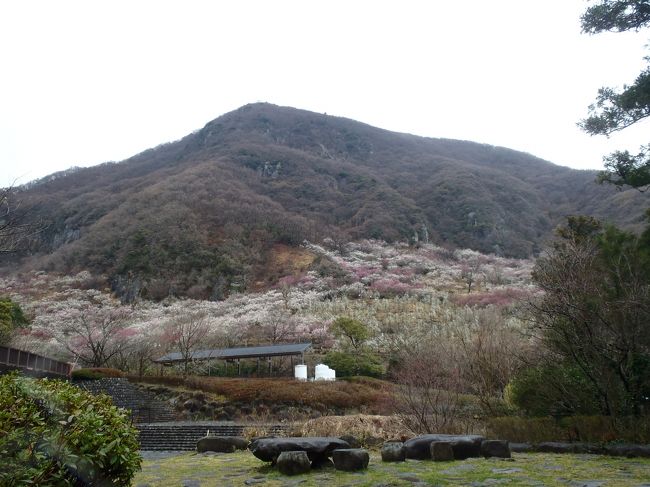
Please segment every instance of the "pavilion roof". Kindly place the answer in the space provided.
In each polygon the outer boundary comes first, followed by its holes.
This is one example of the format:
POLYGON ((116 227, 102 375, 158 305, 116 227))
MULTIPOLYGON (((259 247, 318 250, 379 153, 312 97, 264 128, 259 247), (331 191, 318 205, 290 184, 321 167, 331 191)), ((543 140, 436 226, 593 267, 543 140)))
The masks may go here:
MULTIPOLYGON (((191 356, 191 360, 204 360, 219 359, 224 360, 231 359, 254 358, 277 356, 282 356, 299 355, 305 352, 311 345, 311 343, 296 343, 294 344, 285 344, 248 347, 218 349, 200 350, 192 352, 191 356)), ((154 361, 158 363, 167 363, 180 362, 184 360, 182 354, 178 352, 169 353, 154 361)))

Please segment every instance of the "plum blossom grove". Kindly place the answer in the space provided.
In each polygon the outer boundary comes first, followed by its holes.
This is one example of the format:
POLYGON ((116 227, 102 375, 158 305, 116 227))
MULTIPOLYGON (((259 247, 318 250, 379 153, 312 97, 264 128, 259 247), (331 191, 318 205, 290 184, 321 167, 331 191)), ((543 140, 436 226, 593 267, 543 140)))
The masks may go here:
POLYGON ((107 288, 105 279, 85 271, 73 276, 66 276, 37 272, 0 278, 0 293, 17 301, 31 319, 31 324, 13 338, 13 346, 95 366, 110 365, 133 371, 143 371, 151 359, 179 347, 172 329, 189 316, 199 317, 206 328, 201 340, 203 346, 240 346, 310 340, 317 351, 336 347, 337 342, 328 327, 337 317, 346 316, 363 321, 372 331, 371 346, 381 353, 389 353, 424 337, 453 332, 454 336, 472 336, 487 318, 499 321, 504 328, 518 328, 518 320, 505 310, 536 292, 529 279, 533 261, 508 259, 466 250, 451 250, 427 244, 413 246, 368 240, 337 246, 326 240, 322 245, 306 242, 302 246, 321 263, 304 272, 283 277, 270 289, 254 293, 233 293, 221 301, 206 301, 169 297, 159 303, 143 300, 124 306, 107 288))

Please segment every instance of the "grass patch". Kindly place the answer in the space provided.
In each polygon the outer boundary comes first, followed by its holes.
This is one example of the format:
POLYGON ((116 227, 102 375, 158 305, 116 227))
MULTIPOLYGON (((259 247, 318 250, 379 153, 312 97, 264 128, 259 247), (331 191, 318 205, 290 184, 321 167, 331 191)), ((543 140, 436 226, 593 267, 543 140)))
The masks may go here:
POLYGON ((650 459, 631 459, 584 455, 515 454, 512 462, 495 459, 470 459, 463 461, 437 463, 426 461, 409 461, 398 464, 382 463, 378 454, 372 451, 369 470, 358 473, 339 472, 329 468, 293 477, 285 477, 247 452, 206 456, 188 453, 160 460, 144 460, 143 469, 136 477, 134 485, 177 486, 188 480, 197 480, 201 486, 244 486, 246 481, 255 478, 265 479, 264 486, 272 487, 298 484, 302 487, 335 486, 350 485, 371 487, 380 484, 395 486, 411 486, 418 480, 425 483, 437 485, 489 485, 507 482, 508 486, 533 485, 557 485, 597 480, 603 482, 605 486, 637 486, 650 479, 650 459))

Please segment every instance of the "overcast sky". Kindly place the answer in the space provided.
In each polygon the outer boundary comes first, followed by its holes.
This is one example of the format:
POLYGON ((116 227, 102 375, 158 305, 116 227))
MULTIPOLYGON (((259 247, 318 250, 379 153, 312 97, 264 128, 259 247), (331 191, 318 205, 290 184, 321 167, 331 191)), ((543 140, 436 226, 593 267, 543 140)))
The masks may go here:
POLYGON ((644 65, 648 32, 589 36, 580 33, 579 18, 587 3, 582 0, 520 0, 278 1, 50 1, 8 0, 0 3, 0 185, 25 182, 65 168, 122 160, 145 149, 180 138, 213 119, 246 103, 263 101, 351 118, 383 128, 425 136, 462 139, 510 147, 574 168, 600 168, 602 155, 617 148, 635 149, 648 142, 649 124, 631 128, 611 139, 584 135, 576 125, 601 86, 620 86, 633 81, 644 65))

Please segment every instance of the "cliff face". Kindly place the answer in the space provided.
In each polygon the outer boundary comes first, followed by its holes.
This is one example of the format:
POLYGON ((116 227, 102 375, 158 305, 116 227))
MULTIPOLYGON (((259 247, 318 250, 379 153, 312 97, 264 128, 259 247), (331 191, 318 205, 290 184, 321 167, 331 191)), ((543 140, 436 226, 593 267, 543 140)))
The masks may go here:
POLYGON ((247 287, 251 275, 260 275, 275 244, 294 246, 305 240, 368 238, 415 241, 421 239, 510 256, 526 257, 540 250, 554 226, 570 213, 589 214, 630 226, 640 223, 643 204, 636 191, 621 192, 594 183, 595 172, 568 169, 517 151, 469 142, 418 137, 386 131, 350 120, 265 104, 256 104, 244 106, 209 123, 202 129, 175 142, 151 149, 122 162, 69 171, 26 186, 18 196, 35 209, 29 216, 47 223, 46 228, 32 243, 30 264, 67 272, 86 268, 110 274, 119 287, 135 281, 152 290, 157 286, 183 294, 193 289, 202 296, 232 286, 247 287))

